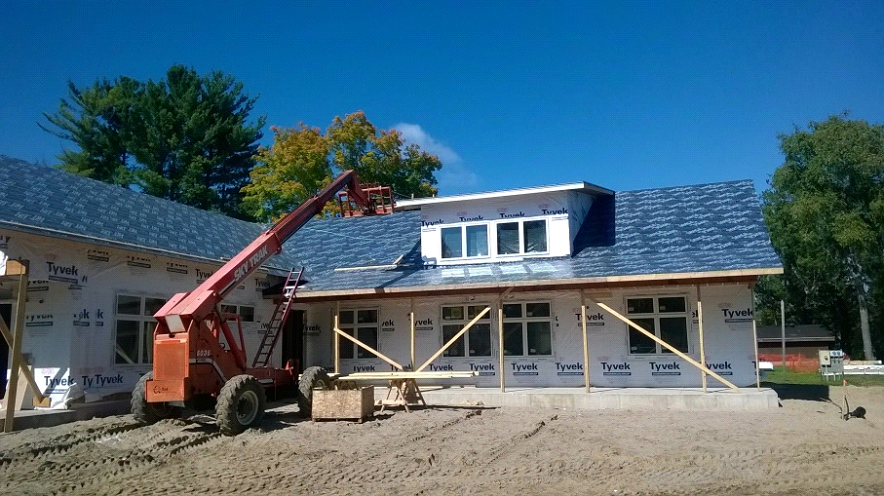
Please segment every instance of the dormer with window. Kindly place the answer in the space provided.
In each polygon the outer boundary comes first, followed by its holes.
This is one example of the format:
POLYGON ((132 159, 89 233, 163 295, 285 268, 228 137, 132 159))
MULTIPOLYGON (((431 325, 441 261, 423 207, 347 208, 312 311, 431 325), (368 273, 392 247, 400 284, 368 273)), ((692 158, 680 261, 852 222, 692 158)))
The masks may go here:
POLYGON ((421 209, 421 236, 422 258, 428 265, 448 265, 516 261, 532 258, 544 258, 570 256, 573 250, 574 240, 595 198, 614 194, 609 190, 583 182, 572 184, 443 197, 409 200, 397 203, 397 210, 421 209))

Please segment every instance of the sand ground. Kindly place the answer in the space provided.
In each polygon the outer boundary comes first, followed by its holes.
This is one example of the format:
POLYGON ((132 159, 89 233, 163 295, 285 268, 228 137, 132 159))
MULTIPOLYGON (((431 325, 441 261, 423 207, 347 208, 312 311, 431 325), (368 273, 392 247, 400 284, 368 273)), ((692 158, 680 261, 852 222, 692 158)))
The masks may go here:
POLYGON ((467 407, 442 407, 386 412, 361 424, 347 421, 316 422, 300 419, 293 403, 272 403, 262 426, 232 438, 219 435, 211 417, 198 415, 143 427, 125 415, 0 435, 0 495, 74 494, 79 495, 177 495, 181 494, 326 495, 724 495, 884 495, 884 388, 846 388, 851 409, 862 405, 867 411, 866 419, 842 420, 839 409, 845 390, 834 388, 794 388, 781 391, 782 409, 757 412, 646 412, 613 410, 589 411, 467 407))

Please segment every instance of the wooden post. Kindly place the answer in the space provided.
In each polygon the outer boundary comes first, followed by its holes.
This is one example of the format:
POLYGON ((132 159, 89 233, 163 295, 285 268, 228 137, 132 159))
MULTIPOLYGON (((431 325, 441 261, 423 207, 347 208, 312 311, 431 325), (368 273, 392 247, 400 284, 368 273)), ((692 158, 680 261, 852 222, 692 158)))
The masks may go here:
MULTIPOLYGON (((49 398, 44 395, 37 385, 33 375, 27 365, 22 361, 20 365, 20 372, 25 378, 30 388, 33 392, 38 405, 42 407, 49 407, 49 398)), ((0 316, 0 333, 9 345, 11 348, 13 344, 13 336, 4 320, 0 316)), ((0 371, 0 373, 5 373, 5 371, 0 371)))
POLYGON ((752 287, 752 312, 753 318, 752 322, 753 340, 753 346, 755 357, 755 364, 756 386, 757 389, 760 389, 760 368, 758 346, 757 331, 755 315, 755 304, 754 287, 752 287))
POLYGON ((593 299, 589 298, 594 304, 607 311, 620 320, 631 326, 684 360, 690 364, 706 372, 730 388, 739 392, 739 388, 713 371, 709 370, 705 365, 698 362, 667 343, 642 327, 608 306, 593 299))
POLYGON ((415 344, 415 328, 414 305, 414 299, 411 297, 410 327, 411 344, 410 351, 410 367, 413 371, 416 363, 415 344))
MULTIPOLYGON (((333 332, 334 356, 334 370, 335 374, 340 374, 340 341, 339 336, 337 332, 333 332)), ((333 331, 338 329, 339 321, 339 314, 335 312, 334 319, 334 324, 333 331)))
POLYGON ((446 343, 432 356, 423 364, 414 371, 416 372, 420 372, 431 363, 458 339, 470 328, 487 313, 489 312, 491 307, 489 306, 482 311, 465 326, 454 336, 446 343))
MULTIPOLYGON (((590 392, 590 375, 589 352, 588 345, 587 322, 586 307, 585 302, 581 301, 581 313, 582 327, 583 345, 584 365, 585 387, 586 393, 590 392)), ((581 300, 583 299, 583 295, 581 293, 581 300)))
POLYGON ((7 266, 7 274, 11 264, 20 265, 19 272, 19 282, 17 294, 17 300, 16 315, 14 320, 12 350, 12 359, 10 379, 6 395, 6 401, 7 409, 4 427, 4 431, 8 433, 13 431, 14 415, 16 407, 19 368, 23 365, 21 353, 26 306, 28 271, 28 261, 8 261, 7 266))
POLYGON ((504 333, 503 318, 502 299, 498 309, 499 344, 499 372, 500 390, 503 394, 505 391, 505 386, 504 355, 504 333))
MULTIPOLYGON (((702 311, 701 292, 699 284, 697 287, 697 300, 698 322, 699 341, 700 349, 700 362, 705 365, 706 364, 704 340, 703 315, 702 311)), ((707 375, 705 371, 701 370, 702 387, 705 394, 707 391, 707 375)))

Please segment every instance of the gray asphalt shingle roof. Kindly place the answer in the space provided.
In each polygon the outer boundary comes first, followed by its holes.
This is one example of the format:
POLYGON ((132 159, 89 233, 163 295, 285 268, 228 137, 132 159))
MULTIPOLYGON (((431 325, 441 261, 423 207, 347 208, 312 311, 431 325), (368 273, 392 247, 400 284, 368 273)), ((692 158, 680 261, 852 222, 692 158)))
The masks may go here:
POLYGON ((546 283, 572 279, 779 268, 781 263, 770 243, 752 181, 733 181, 721 183, 623 192, 596 201, 575 241, 575 253, 572 257, 441 267, 423 267, 420 258, 420 212, 411 211, 378 217, 313 220, 285 245, 307 268, 308 283, 298 292, 305 297, 312 291, 356 291, 369 289, 426 288, 433 286, 475 286, 533 282, 546 283), (334 270, 342 268, 390 264, 405 255, 397 269, 334 270))
MULTIPOLYGON (((303 296, 318 292, 364 292, 410 288, 430 289, 434 286, 486 286, 607 277, 779 268, 782 264, 771 246, 751 180, 623 192, 596 200, 575 241, 575 254, 571 257, 449 267, 424 267, 420 254, 420 211, 407 211, 385 216, 311 220, 285 244, 283 254, 271 260, 273 267, 305 266, 307 283, 298 291, 303 296), (397 268, 365 268, 392 265, 399 258, 397 268)), ((209 260, 229 259, 253 240, 266 226, 241 221, 0 155, 0 227, 47 234, 102 244, 209 260)))
POLYGON ((107 245, 196 259, 216 261, 233 256, 260 234, 263 229, 260 225, 235 219, 132 191, 127 189, 0 155, 0 227, 107 245))

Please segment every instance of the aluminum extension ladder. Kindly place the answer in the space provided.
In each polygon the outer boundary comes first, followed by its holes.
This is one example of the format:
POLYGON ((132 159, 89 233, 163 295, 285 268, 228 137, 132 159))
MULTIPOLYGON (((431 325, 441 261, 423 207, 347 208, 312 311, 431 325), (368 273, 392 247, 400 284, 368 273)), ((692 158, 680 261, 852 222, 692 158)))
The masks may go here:
POLYGON ((292 280, 294 273, 294 267, 290 271, 283 287, 283 299, 280 300, 273 313, 264 336, 252 363, 252 367, 266 367, 269 363, 274 349, 282 332, 282 328, 289 313, 299 283, 303 274, 304 268, 302 267, 298 273, 293 285, 292 280))

